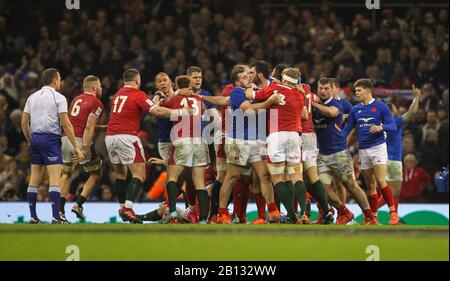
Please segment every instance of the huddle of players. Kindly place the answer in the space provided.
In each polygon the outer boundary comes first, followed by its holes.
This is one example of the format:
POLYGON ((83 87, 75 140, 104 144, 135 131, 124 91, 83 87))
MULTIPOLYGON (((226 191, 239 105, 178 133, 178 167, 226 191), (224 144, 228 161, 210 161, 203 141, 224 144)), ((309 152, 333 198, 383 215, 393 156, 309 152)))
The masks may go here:
MULTIPOLYGON (((328 224, 333 222, 333 207, 337 209, 337 224, 347 224, 355 217, 345 206, 341 196, 332 187, 332 183, 348 190, 364 212, 364 224, 377 224, 376 211, 378 207, 377 186, 381 187, 382 194, 391 211, 390 225, 399 223, 396 206, 390 186, 385 182, 387 155, 385 132, 395 132, 397 127, 387 106, 372 98, 372 85, 369 79, 360 79, 355 83, 356 95, 362 103, 352 107, 336 96, 335 88, 340 88, 336 79, 323 78, 318 81, 318 98, 307 84, 300 83, 300 71, 279 64, 269 76, 269 65, 261 60, 249 66, 235 65, 231 72, 232 84, 227 85, 220 96, 214 97, 201 88, 202 74, 198 67, 189 68, 186 76, 178 76, 175 81, 177 90, 173 90, 170 79, 166 73, 159 73, 155 79, 159 94, 152 100, 140 89, 140 73, 130 68, 123 73, 124 86, 114 95, 105 141, 115 175, 115 187, 121 207, 118 213, 125 222, 140 223, 144 220, 160 220, 163 216, 165 222, 175 223, 188 220, 194 223, 232 223, 232 218, 227 209, 233 189, 240 184, 251 183, 258 207, 258 217, 253 223, 279 222, 284 219, 276 200, 284 205, 290 223, 310 223, 307 207, 308 194, 318 201, 320 213, 316 223, 328 224), (158 148, 168 172, 167 192, 169 200, 159 209, 144 215, 135 215, 132 206, 145 178, 146 162, 142 145, 137 135, 141 118, 145 112, 159 117, 158 148), (367 196, 356 182, 351 158, 345 139, 356 126, 358 136, 362 170, 369 188, 367 196), (215 136, 217 178, 211 177, 211 168, 205 169, 210 161, 208 150, 202 132, 206 124, 201 119, 206 109, 213 118, 213 127, 222 129, 215 136), (193 182, 186 187, 189 209, 184 213, 176 208, 177 196, 183 192, 181 185, 190 178, 193 182), (220 115, 211 104, 222 107, 220 115), (343 105, 347 109, 345 127, 343 105), (127 182, 128 170, 132 175, 132 180, 127 182), (265 210, 266 204, 269 211, 267 220, 265 210), (301 217, 296 217, 299 206, 301 217), (308 185, 302 180, 305 175, 308 185), (207 185, 212 185, 208 194, 207 185)), ((80 164, 91 175, 72 210, 79 218, 84 218, 82 205, 100 176, 101 160, 94 151, 92 140, 97 123, 103 111, 103 106, 97 98, 101 95, 101 85, 98 77, 88 76, 84 81, 84 93, 73 100, 70 106, 69 117, 75 129, 75 134, 86 158, 80 164)), ((63 138, 63 154, 66 165, 64 181, 70 182, 73 160, 73 146, 63 138)), ((239 216, 240 222, 245 222, 245 202, 240 202, 242 206, 239 216)), ((248 201, 248 196, 241 199, 248 201)))

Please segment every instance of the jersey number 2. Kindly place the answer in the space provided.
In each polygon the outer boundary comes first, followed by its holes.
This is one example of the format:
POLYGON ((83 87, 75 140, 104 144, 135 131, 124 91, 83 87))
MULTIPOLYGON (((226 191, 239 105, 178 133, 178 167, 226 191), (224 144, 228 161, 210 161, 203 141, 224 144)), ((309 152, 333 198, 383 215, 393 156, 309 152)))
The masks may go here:
POLYGON ((121 112, 126 100, 127 100, 128 96, 117 96, 114 101, 113 104, 114 105, 113 110, 114 114, 115 112, 119 113, 121 112), (119 102, 121 99, 119 107, 117 109, 117 106, 119 102))

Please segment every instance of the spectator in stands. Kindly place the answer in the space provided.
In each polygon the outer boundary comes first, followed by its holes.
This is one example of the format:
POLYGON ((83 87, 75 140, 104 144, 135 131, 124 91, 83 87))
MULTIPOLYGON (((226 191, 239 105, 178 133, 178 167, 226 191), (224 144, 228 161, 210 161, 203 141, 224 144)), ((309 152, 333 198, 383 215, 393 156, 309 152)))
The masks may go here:
POLYGON ((421 167, 429 174, 434 176, 436 172, 439 172, 444 164, 444 157, 442 148, 438 145, 438 132, 434 129, 429 129, 426 133, 424 143, 420 146, 419 150, 420 160, 419 162, 421 167))
POLYGON ((22 142, 26 142, 26 140, 23 134, 21 126, 22 112, 22 110, 18 109, 14 109, 10 114, 9 116, 10 122, 8 125, 6 135, 8 140, 9 146, 10 151, 13 156, 17 155, 19 151, 19 147, 22 142))
POLYGON ((428 188, 433 177, 417 165, 416 158, 414 154, 407 154, 404 159, 403 180, 400 198, 400 202, 405 203, 412 203, 421 202, 423 197, 422 196, 423 191, 428 188))
POLYGON ((428 131, 431 130, 435 130, 435 131, 439 130, 440 124, 440 122, 436 111, 435 110, 431 110, 426 113, 426 123, 422 128, 422 144, 424 143, 427 136, 428 131))
POLYGON ((25 191, 27 186, 25 173, 17 168, 17 164, 15 160, 10 157, 6 162, 4 171, 0 173, 0 186, 4 186, 8 185, 8 189, 14 190, 14 195, 23 199, 27 198, 26 197, 26 193, 25 191))

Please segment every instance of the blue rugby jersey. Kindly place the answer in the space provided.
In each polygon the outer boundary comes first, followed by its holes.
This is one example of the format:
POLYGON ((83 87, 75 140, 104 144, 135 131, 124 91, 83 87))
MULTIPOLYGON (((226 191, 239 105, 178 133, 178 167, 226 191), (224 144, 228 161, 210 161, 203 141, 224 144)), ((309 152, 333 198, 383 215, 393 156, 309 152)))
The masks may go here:
POLYGON ((235 139, 254 140, 258 139, 258 131, 257 114, 249 118, 240 108, 241 104, 247 101, 245 94, 245 89, 238 87, 234 87, 230 94, 230 106, 232 111, 233 117, 232 129, 228 132, 228 136, 235 139))
POLYGON ((358 134, 359 148, 365 149, 379 145, 386 142, 386 132, 396 132, 397 127, 390 111, 388 107, 385 103, 372 99, 373 100, 366 105, 361 103, 354 106, 346 122, 343 132, 345 139, 355 126, 358 134), (381 132, 373 133, 368 132, 373 125, 382 126, 383 130, 381 132))
POLYGON ((404 121, 402 116, 398 116, 394 118, 397 128, 398 129, 394 132, 390 132, 392 131, 387 132, 386 145, 387 143, 388 158, 389 160, 398 161, 402 161, 403 153, 402 134, 404 121))
POLYGON ((341 104, 343 114, 350 114, 351 110, 352 110, 353 106, 348 100, 341 98, 340 97, 339 101, 341 104))
POLYGON ((341 103, 335 99, 331 98, 324 103, 325 106, 332 106, 336 107, 339 111, 339 116, 332 118, 324 116, 315 108, 313 110, 313 121, 318 141, 318 145, 320 154, 327 155, 333 154, 347 149, 346 140, 342 133, 341 127, 342 121, 342 110, 341 103))
POLYGON ((170 135, 170 134, 172 127, 172 123, 170 120, 170 118, 159 118, 157 119, 158 131, 158 142, 171 142, 170 135))

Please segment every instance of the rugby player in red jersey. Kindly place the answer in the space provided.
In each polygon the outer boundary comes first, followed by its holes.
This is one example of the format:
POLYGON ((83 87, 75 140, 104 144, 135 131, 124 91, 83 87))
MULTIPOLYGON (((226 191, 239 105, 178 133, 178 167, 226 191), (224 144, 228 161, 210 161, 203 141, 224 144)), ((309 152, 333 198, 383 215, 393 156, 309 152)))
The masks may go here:
POLYGON ((201 122, 202 114, 205 108, 199 95, 195 95, 192 91, 192 80, 186 75, 176 77, 177 94, 161 101, 161 105, 172 109, 181 109, 189 107, 193 109, 193 115, 188 118, 170 118, 173 122, 173 126, 171 134, 172 147, 168 162, 168 179, 167 188, 169 203, 169 216, 168 220, 172 223, 176 223, 177 218, 176 207, 176 200, 179 187, 177 183, 179 177, 185 168, 192 167, 192 178, 194 186, 196 190, 200 207, 199 224, 206 224, 208 214, 207 199, 208 195, 205 186, 205 175, 204 168, 208 163, 206 146, 204 144, 201 137, 201 122))
MULTIPOLYGON (((78 144, 85 156, 85 160, 79 162, 80 166, 90 175, 83 187, 81 195, 78 198, 76 203, 72 208, 72 212, 74 212, 79 219, 85 219, 82 206, 101 176, 102 160, 94 149, 93 141, 97 124, 104 110, 104 106, 100 100, 102 93, 101 83, 98 77, 90 75, 85 78, 83 82, 83 93, 75 97, 71 103, 69 109, 69 119, 74 129, 74 133, 78 144)), ((63 161, 64 165, 62 173, 61 182, 60 214, 61 220, 67 222, 65 215, 65 202, 68 195, 72 174, 75 166, 72 158, 74 153, 74 148, 65 133, 62 139, 62 145, 63 161)))
POLYGON ((133 223, 143 223, 136 216, 132 208, 135 199, 141 187, 146 176, 146 172, 144 151, 140 140, 137 136, 142 116, 146 113, 152 114, 158 117, 163 117, 189 115, 192 113, 192 109, 181 109, 173 110, 155 105, 146 93, 139 90, 141 83, 141 78, 139 72, 135 69, 127 69, 123 75, 124 86, 113 96, 109 121, 105 139, 106 145, 110 159, 112 163, 116 178, 115 185, 121 207, 119 214, 124 221, 129 221, 133 223), (128 169, 132 175, 132 180, 127 184, 126 180, 128 169))
POLYGON ((280 101, 280 95, 273 95, 265 102, 253 104, 245 98, 245 89, 251 87, 251 80, 248 74, 248 67, 241 65, 236 65, 232 71, 231 76, 235 86, 229 97, 203 97, 203 99, 214 104, 221 105, 231 105, 232 112, 232 116, 228 115, 227 119, 232 125, 232 130, 228 130, 227 140, 225 146, 227 161, 227 170, 224 182, 221 188, 219 203, 219 212, 218 223, 226 224, 231 223, 231 217, 228 212, 227 207, 228 200, 231 193, 232 187, 249 165, 258 176, 263 194, 269 207, 269 221, 278 222, 281 218, 281 214, 277 208, 273 198, 273 190, 267 165, 264 160, 265 154, 265 146, 259 141, 257 131, 257 123, 254 122, 255 110, 267 108, 273 104, 280 101), (247 121, 246 116, 251 116, 253 121, 247 121))
MULTIPOLYGON (((259 60, 252 63, 249 67, 249 74, 252 81, 255 85, 257 89, 261 89, 265 88, 271 84, 274 80, 274 78, 270 76, 270 66, 267 62, 262 60, 259 60)), ((259 181, 254 173, 252 176, 252 192, 253 192, 257 207, 258 217, 250 224, 266 224, 266 203, 260 189, 259 181)), ((277 196, 275 196, 278 208, 280 204, 277 196)), ((281 78, 280 81, 281 84, 281 78)))
MULTIPOLYGON (((298 135, 302 133, 301 118, 302 120, 304 98, 300 91, 296 89, 300 74, 298 70, 294 68, 288 68, 283 71, 281 83, 272 83, 267 87, 256 92, 257 93, 247 90, 247 94, 252 94, 254 100, 266 100, 273 94, 279 94, 284 99, 281 103, 272 105, 269 109, 269 135, 267 139, 267 152, 268 156, 267 161, 275 191, 288 212, 288 215, 291 223, 297 223, 298 219, 295 212, 294 201, 294 197, 298 198, 302 214, 301 223, 309 223, 309 220, 305 213, 306 201, 306 187, 303 180, 301 161, 301 140, 298 135), (289 183, 287 182, 292 182, 292 187, 289 183)), ((305 116, 308 116, 305 110, 305 116)))
POLYGON ((333 214, 330 213, 326 191, 318 175, 317 168, 317 158, 318 154, 317 141, 317 137, 315 133, 313 122, 313 118, 312 101, 317 101, 320 99, 311 90, 308 84, 302 83, 296 87, 303 93, 305 100, 304 104, 308 114, 308 119, 302 119, 302 129, 303 131, 301 137, 302 158, 304 173, 308 181, 307 190, 310 195, 315 198, 319 205, 319 217, 312 223, 329 224, 333 222, 333 214))

